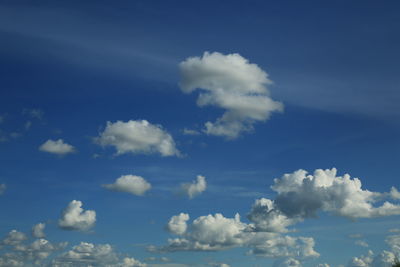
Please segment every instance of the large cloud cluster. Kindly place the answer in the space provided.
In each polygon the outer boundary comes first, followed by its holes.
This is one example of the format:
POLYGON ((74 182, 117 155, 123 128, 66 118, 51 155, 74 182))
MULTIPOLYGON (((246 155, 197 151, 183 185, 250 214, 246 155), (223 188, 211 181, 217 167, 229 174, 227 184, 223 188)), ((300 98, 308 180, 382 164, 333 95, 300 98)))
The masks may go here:
POLYGON ((214 122, 205 122, 204 133, 211 135, 221 136, 231 139, 237 138, 241 133, 251 131, 253 128, 254 123, 267 120, 272 112, 284 110, 282 104, 271 99, 268 90, 266 86, 271 83, 266 72, 265 72, 255 64, 249 63, 247 59, 238 54, 231 54, 225 55, 217 52, 211 53, 205 52, 202 57, 191 57, 180 63, 181 79, 180 86, 183 92, 190 93, 197 89, 202 89, 197 101, 197 105, 201 107, 209 105, 216 106, 225 110, 224 114, 214 122))
POLYGON ((319 255, 314 249, 314 241, 312 238, 283 236, 276 233, 256 232, 252 231, 250 225, 241 221, 239 214, 232 218, 227 218, 218 213, 213 215, 201 216, 197 218, 188 226, 187 222, 189 219, 189 214, 182 213, 172 217, 167 225, 167 229, 173 234, 179 237, 169 239, 168 244, 162 247, 149 247, 151 251, 171 252, 180 251, 217 251, 224 250, 236 247, 249 247, 248 253, 269 258, 286 257, 292 257, 301 260, 309 258, 318 257, 319 255))
POLYGON ((28 236, 25 234, 16 230, 11 230, 8 234, 1 242, 2 246, 0 248, 9 252, 0 255, 0 266, 10 267, 37 266, 44 266, 43 263, 51 254, 60 250, 64 249, 67 244, 64 242, 56 244, 53 244, 47 240, 42 238, 35 239, 34 241, 28 241, 28 236))
MULTIPOLYGON (((80 267, 94 266, 105 267, 146 267, 147 265, 132 257, 122 257, 115 251, 111 245, 107 244, 96 244, 85 242, 81 242, 80 244, 73 246, 70 250, 66 250, 68 242, 53 243, 43 238, 36 238, 34 233, 34 240, 29 240, 27 235, 19 231, 13 230, 0 242, 0 267, 11 267, 39 266, 58 267, 69 267, 73 266, 80 267)), ((36 224, 33 228, 43 230, 44 226, 38 226, 43 224, 36 224)))
POLYGON ((282 232, 287 231, 287 227, 307 218, 316 216, 317 212, 321 210, 352 219, 396 215, 400 215, 400 205, 386 201, 382 204, 378 205, 373 204, 381 202, 386 196, 393 196, 396 189, 392 188, 391 193, 385 193, 373 192, 363 189, 360 179, 356 178, 352 178, 347 174, 341 176, 337 176, 337 170, 333 168, 325 170, 317 169, 311 176, 304 170, 299 170, 292 173, 286 174, 281 177, 274 180, 274 185, 270 187, 277 193, 275 200, 271 200, 263 198, 256 201, 248 217, 253 223, 254 228, 259 231, 282 232))
POLYGON ((152 124, 145 120, 131 120, 126 122, 118 121, 114 123, 108 121, 106 127, 103 132, 101 132, 99 137, 95 138, 95 141, 102 146, 114 146, 118 155, 127 153, 142 154, 160 154, 163 156, 177 156, 181 154, 177 149, 174 141, 171 135, 167 132, 159 125, 152 124))

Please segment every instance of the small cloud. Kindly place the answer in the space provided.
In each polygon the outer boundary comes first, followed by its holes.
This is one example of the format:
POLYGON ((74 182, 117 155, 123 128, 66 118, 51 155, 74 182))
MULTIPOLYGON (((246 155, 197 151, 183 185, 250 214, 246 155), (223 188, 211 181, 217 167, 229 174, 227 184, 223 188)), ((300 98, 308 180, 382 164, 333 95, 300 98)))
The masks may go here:
POLYGON ((120 155, 128 153, 139 154, 161 154, 161 156, 179 156, 180 154, 171 135, 162 128, 162 126, 152 124, 145 120, 131 120, 127 122, 119 121, 114 123, 108 122, 106 127, 99 137, 95 138, 96 143, 102 146, 113 146, 117 151, 117 155, 120 155))
POLYGON ((369 246, 367 242, 363 240, 356 240, 355 243, 356 245, 364 247, 368 247, 369 246))
POLYGON ((183 130, 183 134, 186 135, 200 135, 201 133, 199 131, 191 129, 184 128, 183 130))
POLYGON ((59 227, 66 230, 77 230, 84 231, 89 229, 93 227, 96 221, 96 212, 92 210, 88 210, 84 211, 82 208, 83 203, 81 201, 73 200, 68 205, 63 211, 62 216, 58 222, 59 227))
POLYGON ((32 229, 32 236, 36 238, 45 238, 45 232, 44 234, 45 224, 43 223, 39 223, 35 225, 34 225, 32 229))
POLYGON ((238 54, 230 54, 226 55, 216 52, 213 53, 205 52, 202 57, 192 57, 188 58, 179 64, 181 75, 181 81, 179 85, 184 93, 190 93, 198 89, 201 91, 197 100, 198 107, 211 106, 215 106, 226 110, 215 122, 205 122, 203 132, 209 135, 221 136, 230 139, 237 139, 242 133, 253 131, 255 122, 263 122, 269 119, 271 113, 283 111, 283 104, 270 98, 267 85, 272 83, 268 78, 268 74, 255 64, 250 63, 247 59, 238 54))
POLYGON ((144 195, 146 191, 147 191, 151 188, 151 184, 146 181, 143 177, 132 175, 125 175, 120 177, 112 184, 106 184, 102 186, 105 188, 114 191, 122 192, 126 192, 135 195, 140 196, 144 195))
POLYGON ((388 232, 393 233, 400 233, 400 228, 393 228, 388 230, 390 231, 388 232))
POLYGON ((393 186, 392 186, 390 191, 390 195, 392 199, 396 200, 400 199, 400 192, 393 186))
POLYGON ((63 139, 59 139, 55 141, 50 139, 49 139, 39 147, 40 152, 41 151, 59 155, 64 155, 76 152, 76 150, 72 145, 65 143, 64 143, 63 139))
POLYGON ((185 194, 191 199, 205 191, 207 186, 206 180, 204 176, 198 175, 195 181, 192 181, 192 183, 185 183, 181 184, 181 191, 185 194))
POLYGON ((170 233, 178 235, 182 235, 186 232, 187 228, 187 221, 190 219, 189 214, 185 213, 181 213, 178 215, 172 216, 167 225, 166 228, 170 233))

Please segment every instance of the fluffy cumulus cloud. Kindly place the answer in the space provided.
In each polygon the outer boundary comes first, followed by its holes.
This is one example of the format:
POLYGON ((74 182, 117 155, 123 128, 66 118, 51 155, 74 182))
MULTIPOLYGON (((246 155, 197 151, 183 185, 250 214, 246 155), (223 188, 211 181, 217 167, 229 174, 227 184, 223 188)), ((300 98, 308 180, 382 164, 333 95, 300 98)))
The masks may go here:
POLYGON ((114 146, 118 155, 129 153, 140 154, 160 154, 163 156, 179 156, 180 154, 171 135, 167 132, 159 125, 152 124, 145 120, 131 120, 126 122, 118 121, 114 123, 108 121, 105 130, 100 133, 99 137, 95 138, 95 142, 103 146, 114 146))
POLYGON ((171 232, 179 237, 169 239, 167 245, 160 247, 149 247, 150 251, 168 252, 183 251, 217 251, 224 250, 236 247, 245 247, 249 248, 248 254, 271 258, 286 257, 292 257, 298 260, 303 260, 311 258, 320 256, 314 249, 314 241, 312 238, 283 236, 275 233, 257 232, 252 231, 250 225, 241 221, 239 214, 232 218, 225 218, 222 214, 218 214, 197 217, 190 225, 186 224, 190 217, 186 214, 182 213, 180 215, 174 216, 170 219, 167 229, 171 232))
POLYGON ((39 223, 35 225, 32 228, 32 236, 36 238, 44 238, 45 236, 44 230, 45 228, 45 224, 43 223, 39 223))
POLYGON ((64 210, 61 217, 58 222, 59 227, 66 230, 79 230, 84 231, 89 229, 95 225, 96 219, 96 212, 92 210, 88 210, 84 211, 82 208, 82 201, 72 200, 64 210))
POLYGON ((210 105, 225 109, 223 115, 214 122, 206 122, 203 130, 206 134, 226 137, 229 139, 236 139, 241 133, 253 130, 253 125, 257 122, 262 122, 267 120, 270 116, 272 112, 283 111, 283 105, 279 102, 272 100, 267 89, 267 85, 271 83, 266 72, 265 72, 255 64, 249 63, 249 61, 238 54, 231 54, 225 55, 217 52, 211 53, 205 52, 202 57, 191 57, 180 63, 181 79, 180 86, 183 92, 190 93, 198 89, 202 90, 197 101, 197 105, 201 107, 210 105))
POLYGON ((181 191, 191 199, 205 191, 207 186, 206 180, 204 176, 198 175, 196 179, 196 180, 191 183, 185 183, 181 184, 181 191))
POLYGON ((300 170, 284 175, 280 178, 275 179, 272 188, 278 194, 274 200, 262 199, 256 201, 248 217, 253 222, 255 229, 261 231, 282 232, 287 231, 286 227, 310 217, 315 217, 318 210, 320 210, 332 213, 339 216, 343 216, 351 219, 387 216, 400 214, 400 205, 386 201, 380 205, 374 205, 391 194, 385 193, 373 192, 363 189, 360 179, 356 178, 352 178, 347 174, 341 176, 337 176, 337 170, 334 168, 329 170, 317 169, 311 176, 304 170, 300 170))
POLYGON ((53 140, 49 139, 39 147, 40 152, 41 151, 50 153, 58 155, 64 155, 72 153, 74 153, 76 150, 73 146, 64 142, 63 139, 53 140))
POLYGON ((284 259, 276 261, 274 265, 274 267, 301 267, 302 265, 300 261, 293 258, 284 258, 284 259))
POLYGON ((114 191, 122 192, 126 192, 135 195, 140 196, 144 195, 146 191, 147 191, 151 188, 151 184, 149 183, 142 177, 134 175, 125 175, 120 177, 112 184, 106 184, 102 186, 105 188, 114 191))
POLYGON ((169 232, 173 234, 179 235, 183 235, 186 232, 187 228, 187 221, 190 219, 189 214, 183 213, 179 213, 181 214, 171 217, 166 227, 169 232))

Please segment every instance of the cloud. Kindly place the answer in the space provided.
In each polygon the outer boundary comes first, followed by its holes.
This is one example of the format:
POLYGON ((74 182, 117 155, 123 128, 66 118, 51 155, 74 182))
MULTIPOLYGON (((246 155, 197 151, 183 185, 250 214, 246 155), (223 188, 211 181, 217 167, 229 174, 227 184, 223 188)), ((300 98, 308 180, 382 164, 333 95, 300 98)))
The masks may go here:
POLYGON ((4 194, 5 191, 7 187, 6 184, 0 184, 0 195, 4 194))
POLYGON ((317 211, 321 210, 352 219, 380 217, 400 214, 400 205, 386 201, 378 207, 373 204, 382 201, 382 198, 389 196, 389 193, 370 192, 372 191, 362 189, 362 185, 360 179, 356 178, 352 178, 347 174, 340 176, 336 176, 338 171, 334 168, 329 170, 316 169, 313 175, 308 175, 307 171, 303 170, 299 170, 292 173, 286 174, 279 178, 274 179, 274 183, 271 187, 277 194, 275 200, 263 199, 257 200, 248 216, 249 220, 253 222, 255 229, 259 231, 283 232, 287 231, 286 227, 304 220, 305 218, 316 217, 317 211))
POLYGON ((42 238, 34 239, 32 242, 24 233, 13 230, 0 242, 3 246, 3 252, 0 256, 0 266, 14 267, 31 266, 66 267, 74 266, 125 267, 146 267, 147 265, 134 258, 129 256, 121 257, 121 254, 116 252, 110 244, 96 244, 84 242, 74 246, 69 250, 65 250, 68 244, 68 242, 54 243, 42 238))
POLYGON ((61 217, 58 222, 59 227, 66 230, 80 230, 82 231, 87 230, 94 226, 96 219, 96 212, 92 210, 88 210, 84 211, 81 207, 82 207, 82 201, 72 200, 64 210, 61 217))
POLYGON ((14 246, 19 244, 27 239, 27 236, 23 233, 16 230, 13 230, 8 233, 8 235, 2 240, 2 244, 7 245, 14 246))
POLYGON ((205 191, 207 186, 206 180, 204 176, 198 175, 196 179, 196 180, 191 183, 185 183, 181 184, 181 191, 185 194, 191 199, 205 191))
POLYGON ((201 133, 199 131, 191 129, 184 128, 183 130, 183 134, 186 135, 200 135, 201 133))
POLYGON ((288 232, 287 227, 301 221, 297 218, 289 218, 278 209, 276 208, 275 204, 272 200, 264 198, 256 200, 252 207, 250 212, 247 217, 252 222, 253 222, 252 226, 255 231, 276 232, 288 232))
POLYGON ((125 175, 120 177, 112 184, 106 184, 102 186, 105 188, 114 191, 122 192, 126 192, 135 195, 140 196, 144 195, 146 191, 147 191, 151 188, 151 184, 149 183, 143 178, 139 176, 131 175, 125 175))
POLYGON ((197 101, 198 106, 202 107, 210 105, 219 107, 225 110, 224 114, 214 122, 206 122, 203 130, 206 134, 226 137, 228 139, 236 139, 241 133, 252 131, 256 122, 264 122, 269 118, 272 112, 284 110, 282 103, 272 100, 269 95, 269 92, 266 86, 272 83, 265 72, 255 64, 249 63, 247 59, 238 54, 231 54, 225 55, 217 52, 211 53, 205 52, 202 57, 190 57, 180 63, 181 80, 180 85, 183 92, 190 93, 198 89, 202 89, 197 101))
POLYGON ((53 252, 63 249, 68 243, 53 244, 47 240, 40 238, 35 240, 29 244, 22 243, 22 241, 17 244, 8 244, 12 252, 6 253, 0 256, 0 266, 5 266, 9 267, 13 266, 17 267, 28 266, 44 266, 43 261, 47 259, 53 252))
POLYGON ((41 151, 59 155, 64 155, 72 153, 73 153, 77 150, 71 145, 66 143, 64 143, 63 139, 59 139, 55 141, 50 139, 49 139, 39 147, 40 152, 41 151))
POLYGON ((369 246, 367 242, 363 240, 357 240, 355 241, 355 245, 356 245, 364 247, 368 247, 369 246))
POLYGON ((186 232, 187 228, 187 222, 189 219, 189 215, 185 213, 179 213, 181 214, 171 217, 166 227, 169 232, 173 234, 179 235, 183 235, 186 232))
POLYGON ((391 187, 390 194, 391 198, 396 200, 399 199, 400 199, 400 193, 395 187, 391 187))
POLYGON ((44 238, 45 236, 44 230, 45 228, 45 224, 43 223, 39 223, 35 225, 32 228, 32 236, 36 238, 44 238))
POLYGON ((393 252, 384 250, 380 253, 376 255, 370 250, 367 255, 362 255, 359 257, 353 257, 349 262, 346 267, 391 267, 395 261, 397 257, 396 256, 393 252))
POLYGON ((300 261, 293 258, 284 258, 284 259, 276 261, 273 267, 301 267, 302 265, 300 261))
POLYGON ((175 143, 171 135, 162 128, 162 126, 152 124, 145 120, 131 120, 127 122, 118 121, 114 123, 108 122, 106 127, 99 137, 95 138, 96 143, 102 146, 113 146, 117 151, 117 155, 129 153, 138 154, 161 154, 161 156, 179 156, 180 152, 176 148, 175 143))
POLYGON ((400 255, 400 235, 391 235, 387 237, 385 241, 390 247, 392 251, 398 255, 400 255))
POLYGON ((114 251, 111 245, 107 244, 96 244, 84 242, 79 243, 81 244, 75 246, 70 250, 64 253, 55 259, 53 261, 52 266, 99 266, 122 267, 144 267, 147 265, 135 259, 130 257, 125 257, 120 261, 117 254, 114 251))
POLYGON ((186 224, 189 219, 189 215, 182 213, 180 215, 174 216, 170 219, 167 229, 172 233, 180 237, 168 239, 168 244, 161 247, 149 247, 150 251, 166 252, 187 251, 218 251, 238 247, 249 247, 248 254, 272 258, 283 257, 293 257, 301 260, 309 258, 318 257, 318 253, 314 251, 314 241, 312 238, 283 236, 275 233, 253 232, 248 224, 241 222, 239 214, 236 214, 234 218, 227 218, 218 213, 213 215, 201 216, 197 218, 189 225, 186 224))

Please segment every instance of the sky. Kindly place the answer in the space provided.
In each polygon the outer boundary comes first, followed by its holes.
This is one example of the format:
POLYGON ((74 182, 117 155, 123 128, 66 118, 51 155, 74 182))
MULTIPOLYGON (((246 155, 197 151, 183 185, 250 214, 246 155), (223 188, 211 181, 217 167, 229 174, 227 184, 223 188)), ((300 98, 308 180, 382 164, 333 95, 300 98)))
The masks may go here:
POLYGON ((187 266, 212 267, 389 267, 400 254, 400 192, 398 164, 400 157, 400 77, 398 73, 400 34, 399 2, 395 1, 164 1, 49 1, 1 0, 0 6, 0 266, 102 267, 183 267, 187 266))

